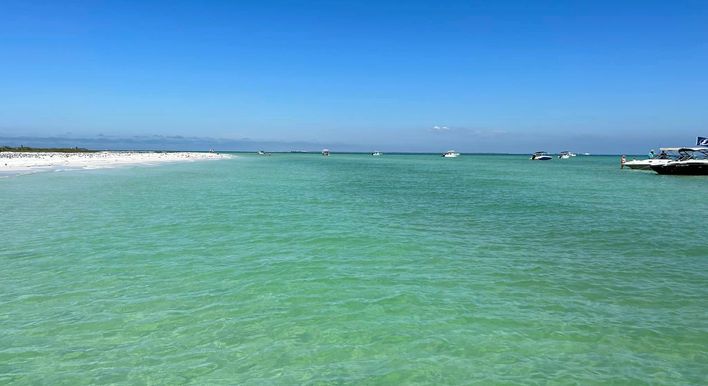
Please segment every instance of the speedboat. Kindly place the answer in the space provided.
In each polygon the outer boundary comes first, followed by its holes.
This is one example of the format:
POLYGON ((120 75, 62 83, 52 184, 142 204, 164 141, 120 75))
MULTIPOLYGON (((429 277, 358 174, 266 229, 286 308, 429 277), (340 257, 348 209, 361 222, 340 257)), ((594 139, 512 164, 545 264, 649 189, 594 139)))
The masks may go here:
POLYGON ((448 151, 442 154, 441 156, 445 158, 454 158, 459 156, 461 154, 453 150, 448 150, 448 151))
POLYGON ((694 147, 692 148, 680 148, 678 152, 680 156, 678 160, 671 160, 663 164, 652 164, 650 168, 659 174, 682 175, 708 175, 708 147, 694 147))
POLYGON ((384 153, 378 152, 380 151, 376 151, 370 154, 373 156, 380 156, 384 153))
POLYGON ((330 154, 330 153, 329 149, 323 149, 322 151, 322 155, 325 156, 329 156, 330 154))
POLYGON ((532 155, 530 159, 533 160, 551 160, 552 158, 547 152, 543 151, 537 151, 532 155))
POLYGON ((271 154, 272 153, 261 151, 263 150, 259 150, 257 153, 258 155, 265 156, 270 156, 271 154))
POLYGON ((623 161, 622 163, 623 167, 627 167, 631 169, 646 170, 652 170, 651 165, 663 165, 669 163, 669 162, 678 160, 680 158, 677 153, 681 148, 660 148, 661 153, 653 158, 639 160, 623 161))
POLYGON ((568 151, 561 151, 558 156, 559 159, 569 159, 570 157, 574 157, 577 155, 573 153, 568 151))

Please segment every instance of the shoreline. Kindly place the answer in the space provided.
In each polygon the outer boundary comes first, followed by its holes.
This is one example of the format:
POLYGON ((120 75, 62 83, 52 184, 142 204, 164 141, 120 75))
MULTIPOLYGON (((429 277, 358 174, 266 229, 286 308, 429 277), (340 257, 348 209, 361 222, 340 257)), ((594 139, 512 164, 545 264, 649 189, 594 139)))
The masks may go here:
POLYGON ((231 159, 234 155, 205 152, 165 152, 143 151, 100 151, 96 152, 67 153, 61 152, 0 152, 0 176, 5 176, 46 171, 69 170, 81 170, 111 168, 125 166, 154 166, 167 163, 231 159))

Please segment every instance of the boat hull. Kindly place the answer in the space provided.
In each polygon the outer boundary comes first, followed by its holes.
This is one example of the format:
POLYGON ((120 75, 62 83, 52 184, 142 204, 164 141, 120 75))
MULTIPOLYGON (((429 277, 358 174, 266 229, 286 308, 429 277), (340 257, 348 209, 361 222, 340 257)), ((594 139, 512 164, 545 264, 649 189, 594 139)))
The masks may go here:
POLYGON ((628 162, 624 164, 624 168, 625 167, 635 170, 651 170, 651 165, 647 163, 641 163, 643 164, 636 163, 632 163, 628 162))
POLYGON ((659 174, 672 175, 708 175, 708 161, 681 161, 664 164, 665 165, 652 165, 650 168, 659 174))
POLYGON ((651 159, 649 160, 637 160, 627 161, 623 163, 624 167, 629 168, 635 170, 652 170, 652 165, 660 166, 667 164, 672 161, 669 159, 651 159))

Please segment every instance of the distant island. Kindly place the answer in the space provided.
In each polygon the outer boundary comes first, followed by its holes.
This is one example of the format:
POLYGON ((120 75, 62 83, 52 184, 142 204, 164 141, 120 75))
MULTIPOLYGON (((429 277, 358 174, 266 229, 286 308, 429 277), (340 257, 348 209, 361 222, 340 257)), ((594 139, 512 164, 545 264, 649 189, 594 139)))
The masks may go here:
POLYGON ((0 148, 0 152, 46 152, 73 153, 88 153, 97 152, 94 150, 88 150, 90 149, 76 147, 72 148, 39 148, 20 146, 19 147, 1 146, 0 148))

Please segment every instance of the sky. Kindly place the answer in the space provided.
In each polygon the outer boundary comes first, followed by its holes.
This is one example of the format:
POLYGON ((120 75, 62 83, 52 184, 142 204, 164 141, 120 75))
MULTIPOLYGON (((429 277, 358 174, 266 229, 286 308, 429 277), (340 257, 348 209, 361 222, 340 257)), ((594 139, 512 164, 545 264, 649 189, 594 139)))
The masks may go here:
POLYGON ((169 138, 178 138, 199 148, 211 142, 228 147, 269 145, 275 150, 304 147, 362 151, 441 151, 529 153, 536 150, 605 153, 645 153, 649 148, 695 144, 695 136, 708 136, 708 1, 670 1, 387 1, 57 1, 1 0, 0 5, 0 141, 32 143, 32 138, 48 142, 91 140, 97 148, 123 141, 170 144, 169 138))

